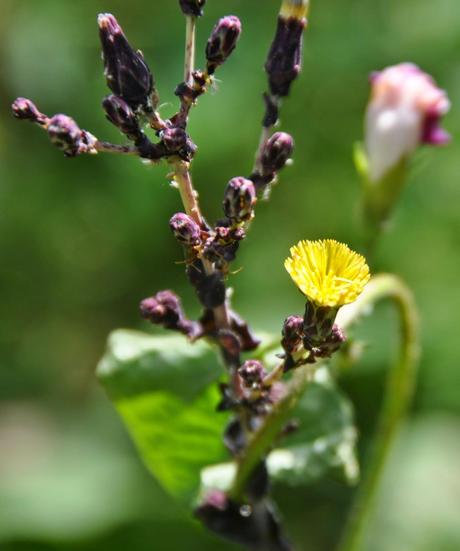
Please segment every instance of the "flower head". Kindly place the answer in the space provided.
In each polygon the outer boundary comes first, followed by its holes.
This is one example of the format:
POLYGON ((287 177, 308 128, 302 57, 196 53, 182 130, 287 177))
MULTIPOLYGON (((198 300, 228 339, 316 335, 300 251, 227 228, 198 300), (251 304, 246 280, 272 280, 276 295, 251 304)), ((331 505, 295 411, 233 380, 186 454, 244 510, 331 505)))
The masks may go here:
POLYGON ((318 306, 337 307, 353 302, 362 292, 370 277, 369 270, 364 257, 353 251, 346 245, 330 239, 315 241, 302 240, 290 249, 291 256, 285 260, 285 268, 302 293, 307 296, 310 301, 318 306))
POLYGON ((371 96, 366 115, 366 147, 369 165, 369 178, 375 182, 381 180, 387 172, 394 168, 407 156, 423 143, 434 145, 444 144, 449 140, 449 136, 439 125, 440 118, 449 111, 450 103, 445 92, 437 87, 433 79, 416 65, 409 63, 403 63, 385 69, 371 76, 371 96))

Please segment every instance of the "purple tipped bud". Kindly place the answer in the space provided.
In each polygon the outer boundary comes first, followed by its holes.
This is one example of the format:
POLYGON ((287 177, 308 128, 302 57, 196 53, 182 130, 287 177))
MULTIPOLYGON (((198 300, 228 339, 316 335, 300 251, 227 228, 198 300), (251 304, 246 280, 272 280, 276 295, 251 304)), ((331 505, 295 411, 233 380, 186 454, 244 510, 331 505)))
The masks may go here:
POLYGON ((199 225, 189 216, 183 213, 177 213, 169 220, 170 227, 176 239, 181 243, 188 246, 198 246, 201 242, 201 233, 199 225))
POLYGON ((168 329, 176 330, 190 337, 196 336, 198 332, 198 328, 197 324, 186 319, 182 307, 179 297, 169 290, 159 292, 154 296, 143 300, 140 305, 141 316, 152 323, 157 325, 161 325, 168 329))
POLYGON ((293 353, 298 346, 301 342, 303 337, 303 333, 304 319, 300 316, 293 316, 288 317, 285 321, 283 326, 282 333, 283 337, 281 343, 284 350, 289 354, 293 353))
POLYGON ((179 3, 184 15, 193 16, 203 16, 203 8, 207 0, 179 0, 179 3))
POLYGON ((142 134, 136 115, 129 105, 121 98, 114 95, 110 95, 103 100, 102 105, 108 120, 118 128, 119 128, 122 133, 126 135, 131 139, 135 140, 139 138, 142 134))
POLYGON ((177 327, 177 324, 183 315, 180 300, 174 293, 168 290, 158 292, 155 296, 145 299, 141 302, 140 309, 142 317, 150 321, 155 324, 161 324, 170 327, 177 327))
POLYGON ((223 64, 231 54, 235 48, 241 33, 241 21, 235 16, 226 16, 219 20, 215 26, 207 43, 206 50, 206 57, 208 64, 208 73, 212 74, 218 66, 223 64))
POLYGON ((242 366, 238 369, 238 373, 242 379, 246 387, 251 387, 258 384, 259 386, 266 374, 263 364, 259 361, 255 360, 249 360, 244 362, 242 366))
POLYGON ((264 174, 268 174, 277 172, 283 168, 292 154, 294 146, 294 140, 289 134, 282 132, 277 132, 266 142, 262 155, 261 162, 261 166, 264 174))
POLYGON ((253 182, 243 177, 236 177, 229 181, 225 190, 223 206, 224 212, 227 217, 233 221, 240 222, 247 220, 251 218, 256 201, 257 201, 255 188, 253 182))
POLYGON ((47 130, 50 139, 53 144, 60 149, 63 150, 66 155, 71 157, 77 155, 80 151, 82 140, 82 131, 73 119, 64 114, 58 114, 53 116, 49 122, 47 130))
POLYGON ((28 120, 35 123, 42 124, 47 120, 47 117, 38 110, 34 103, 30 100, 25 98, 19 97, 13 102, 12 107, 13 115, 17 118, 23 120, 28 120))
POLYGON ((151 97, 154 87, 153 77, 141 53, 131 47, 115 17, 110 14, 99 14, 98 19, 105 71, 104 71, 108 86, 115 94, 123 99, 135 110, 140 107, 149 106, 151 97))
POLYGON ((270 91, 273 96, 284 97, 288 95, 292 83, 298 75, 301 69, 302 43, 302 35, 306 24, 306 20, 293 17, 287 18, 280 16, 278 19, 276 34, 271 46, 265 66, 265 69, 268 76, 270 91))

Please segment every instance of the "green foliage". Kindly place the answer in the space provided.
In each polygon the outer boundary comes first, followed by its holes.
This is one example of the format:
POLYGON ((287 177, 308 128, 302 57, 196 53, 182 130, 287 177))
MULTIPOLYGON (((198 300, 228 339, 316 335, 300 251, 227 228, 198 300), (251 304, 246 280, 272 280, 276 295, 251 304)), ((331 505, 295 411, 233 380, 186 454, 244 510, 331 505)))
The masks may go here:
MULTIPOLYGON (((298 428, 293 434, 282 441, 283 447, 275 449, 268 454, 267 466, 273 481, 297 486, 310 483, 333 472, 351 483, 355 483, 358 475, 358 467, 355 454, 356 431, 354 427, 353 409, 349 401, 336 386, 330 377, 327 368, 323 366, 317 373, 315 381, 307 384, 291 414, 298 424, 298 428)), ((232 462, 208 467, 202 473, 202 490, 215 487, 226 490, 231 487, 236 471, 236 466, 232 462)))
MULTIPOLYGON (((214 350, 203 342, 191 344, 181 336, 152 336, 132 331, 120 330, 110 335, 107 351, 98 368, 98 376, 108 392, 134 441, 145 464, 166 490, 179 499, 189 501, 197 494, 201 469, 203 486, 230 486, 235 470, 231 464, 204 468, 226 459, 226 452, 221 442, 227 416, 214 413, 219 397, 216 383, 220 374, 214 350)), ((267 466, 275 479, 295 484, 309 482, 329 472, 332 468, 342 470, 348 479, 355 479, 357 470, 353 452, 355 437, 352 409, 349 403, 332 382, 325 366, 317 371, 314 381, 306 385, 306 389, 292 387, 299 396, 296 406, 285 414, 280 412, 283 420, 292 414, 299 424, 299 429, 283 442, 283 448, 271 452, 267 466)), ((269 422, 278 426, 270 416, 269 422)))
POLYGON ((222 460, 226 455, 221 436, 227 416, 214 413, 219 397, 216 382, 221 373, 215 353, 207 344, 200 342, 192 345, 182 336, 152 336, 132 331, 118 330, 109 337, 107 352, 98 367, 98 376, 107 390, 148 468, 166 490, 179 499, 190 500, 194 496, 199 484, 199 471, 208 463, 222 460))

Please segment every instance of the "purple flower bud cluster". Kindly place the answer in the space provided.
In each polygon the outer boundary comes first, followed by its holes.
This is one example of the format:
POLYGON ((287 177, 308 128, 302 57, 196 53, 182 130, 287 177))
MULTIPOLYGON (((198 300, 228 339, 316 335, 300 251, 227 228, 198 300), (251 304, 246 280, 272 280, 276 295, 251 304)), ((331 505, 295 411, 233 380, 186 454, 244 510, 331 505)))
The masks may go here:
POLYGON ((346 339, 345 334, 334 322, 337 310, 333 308, 317 306, 307 302, 304 317, 292 315, 287 318, 284 323, 282 331, 282 346, 285 353, 284 358, 284 370, 287 371, 305 363, 314 363, 317 358, 327 358, 337 351, 346 339))
POLYGON ((145 319, 156 325, 160 325, 166 328, 178 331, 190 338, 195 337, 199 332, 199 324, 198 324, 187 319, 183 311, 180 299, 172 291, 167 290, 159 292, 153 296, 145 299, 141 302, 140 307, 141 316, 145 319))
POLYGON ((234 50, 241 34, 242 29, 240 20, 234 16, 226 16, 219 20, 215 26, 211 34, 206 47, 207 71, 209 75, 213 74, 217 68, 225 62, 234 50))

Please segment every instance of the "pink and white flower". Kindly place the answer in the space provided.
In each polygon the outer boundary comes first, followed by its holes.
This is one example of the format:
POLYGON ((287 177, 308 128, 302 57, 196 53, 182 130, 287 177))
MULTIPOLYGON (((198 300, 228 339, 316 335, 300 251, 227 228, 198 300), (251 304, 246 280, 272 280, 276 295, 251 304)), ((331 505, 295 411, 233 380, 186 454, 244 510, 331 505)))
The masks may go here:
POLYGON ((433 79, 413 63, 403 63, 387 68, 371 75, 372 91, 366 114, 365 127, 366 132, 365 143, 369 167, 369 177, 372 182, 378 182, 421 144, 441 145, 449 141, 450 137, 440 126, 440 119, 450 109, 450 103, 445 91, 437 87, 433 79))

